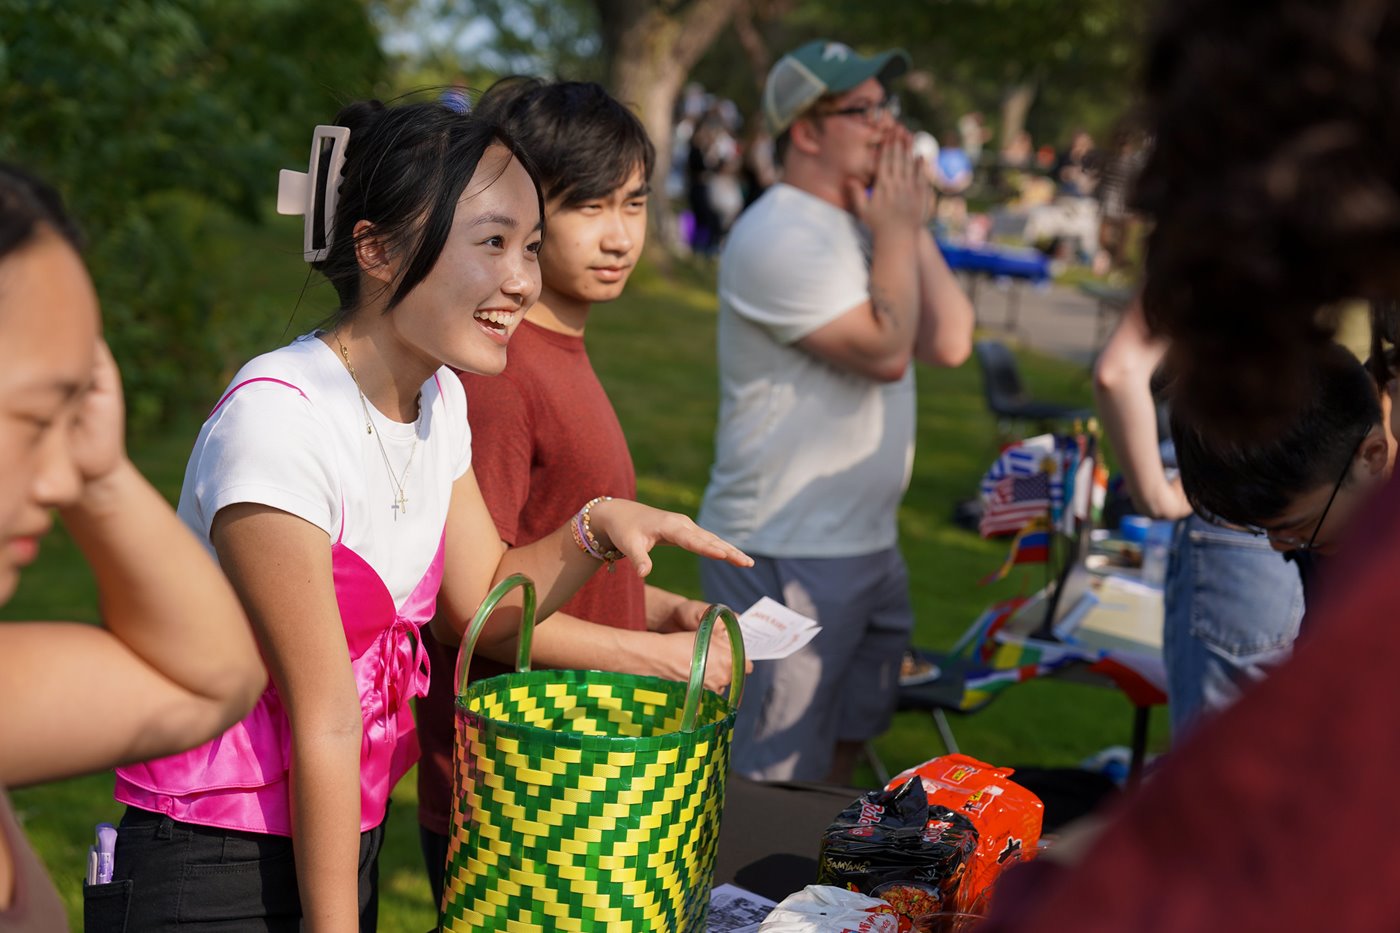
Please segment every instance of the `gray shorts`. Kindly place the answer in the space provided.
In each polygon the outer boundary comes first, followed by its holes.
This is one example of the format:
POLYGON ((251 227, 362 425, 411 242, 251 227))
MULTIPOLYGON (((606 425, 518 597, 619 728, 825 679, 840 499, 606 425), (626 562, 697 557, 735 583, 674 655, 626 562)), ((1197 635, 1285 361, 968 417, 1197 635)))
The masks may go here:
POLYGON ((822 780, 827 778, 836 741, 866 741, 886 731, 895 708, 900 661, 910 642, 913 625, 907 569, 897 547, 873 554, 840 558, 771 558, 754 555, 755 567, 743 570, 717 561, 702 561, 701 576, 705 597, 741 612, 766 595, 819 622, 823 630, 805 647, 782 661, 757 661, 747 682, 735 728, 732 759, 733 770, 757 780, 822 780))

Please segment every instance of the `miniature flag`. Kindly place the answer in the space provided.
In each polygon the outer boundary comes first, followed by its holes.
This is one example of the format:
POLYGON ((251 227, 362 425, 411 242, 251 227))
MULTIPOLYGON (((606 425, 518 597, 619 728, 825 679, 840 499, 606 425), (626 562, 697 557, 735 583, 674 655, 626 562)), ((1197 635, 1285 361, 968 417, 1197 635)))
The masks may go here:
POLYGON ((980 487, 984 515, 978 528, 983 537, 1014 533, 1042 512, 1049 514, 1062 503, 1065 491, 1062 461, 1056 436, 1048 434, 1019 441, 1005 448, 983 477, 980 487), (1031 480, 1019 484, 1014 480, 1031 480))
POLYGON ((1095 523, 1101 516, 1106 498, 1108 474, 1099 457, 1088 456, 1078 460, 1072 468, 1065 466, 1069 499, 1059 523, 1064 534, 1074 536, 1081 524, 1086 522, 1095 523))
POLYGON ((1005 578, 1015 564, 1044 563, 1049 560, 1050 532, 1050 523, 1044 514, 1038 516, 1020 530, 1013 541, 1007 558, 999 570, 981 579, 980 584, 985 585, 1005 578))
POLYGON ((1049 473, 1038 473, 1029 477, 1007 476, 993 486, 991 495, 984 499, 984 510, 979 525, 979 532, 984 537, 1016 532, 1034 520, 1049 515, 1051 506, 1050 477, 1049 473))

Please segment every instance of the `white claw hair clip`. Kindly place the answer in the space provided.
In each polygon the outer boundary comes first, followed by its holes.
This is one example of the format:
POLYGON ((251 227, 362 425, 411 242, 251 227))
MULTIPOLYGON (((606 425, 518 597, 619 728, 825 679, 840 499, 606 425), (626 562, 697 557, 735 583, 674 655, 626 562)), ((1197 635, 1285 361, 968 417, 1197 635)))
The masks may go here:
POLYGON ((322 261, 328 255, 333 235, 333 225, 339 194, 339 183, 350 133, 348 126, 318 125, 314 129, 307 173, 283 169, 279 175, 277 213, 284 215, 304 215, 304 259, 308 262, 322 261), (324 178, 321 172, 322 157, 329 147, 330 156, 324 178))

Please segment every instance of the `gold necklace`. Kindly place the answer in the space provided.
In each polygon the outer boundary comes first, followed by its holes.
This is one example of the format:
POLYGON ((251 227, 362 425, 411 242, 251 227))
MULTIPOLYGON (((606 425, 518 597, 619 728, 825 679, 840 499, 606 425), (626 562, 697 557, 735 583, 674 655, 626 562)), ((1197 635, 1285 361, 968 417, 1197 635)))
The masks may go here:
POLYGON ((418 417, 414 422, 415 429, 413 442, 409 456, 401 475, 396 477, 385 447, 379 433, 374 431, 366 398, 348 354, 348 350, 340 339, 337 328, 333 333, 337 342, 343 361, 357 388, 365 417, 366 431, 375 437, 389 478, 396 490, 393 508, 395 522, 400 513, 406 514, 406 498, 405 487, 419 440, 417 429, 418 420, 421 419, 421 403, 418 417))

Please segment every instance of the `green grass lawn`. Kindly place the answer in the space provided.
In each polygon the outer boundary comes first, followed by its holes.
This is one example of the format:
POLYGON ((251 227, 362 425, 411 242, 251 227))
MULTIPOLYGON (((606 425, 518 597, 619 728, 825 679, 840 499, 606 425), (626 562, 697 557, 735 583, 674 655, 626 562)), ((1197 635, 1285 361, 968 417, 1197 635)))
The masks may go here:
MULTIPOLYGON (((595 310, 589 333, 590 354, 619 412, 637 467, 641 500, 692 514, 697 510, 710 464, 717 398, 712 271, 681 265, 668 280, 651 268, 640 268, 623 300, 595 310)), ((983 406, 977 369, 971 363, 955 371, 919 370, 918 457, 900 518, 904 551, 910 568, 919 644, 946 648, 990 601, 1033 590, 1043 582, 1042 568, 1017 569, 1007 580, 986 588, 975 583, 1004 559, 1006 543, 985 541, 951 525, 953 504, 974 494, 977 481, 998 450, 996 425, 983 406)), ((998 764, 1067 765, 1111 744, 1128 744, 1131 706, 1116 692, 1047 681, 1018 686, 977 716, 952 721, 963 751, 998 764)), ((300 227, 283 219, 252 233, 231 226, 214 232, 226 264, 213 270, 227 285, 228 305, 212 309, 210 326, 236 328, 240 337, 230 341, 228 378, 241 358, 311 327, 328 309, 329 289, 318 284, 297 306, 306 271, 296 251, 300 227)), ((37 849, 50 869, 79 927, 80 879, 94 823, 118 817, 110 773, 19 791, 12 798, 37 849)), ((418 850, 413 776, 399 784, 381 863, 381 930, 422 932, 435 921, 418 850)), ((38 618, 96 620, 93 583, 70 540, 60 529, 45 542, 42 558, 26 574, 19 592, 0 612, 0 619, 38 618)), ((175 499, 199 418, 215 399, 216 385, 191 400, 185 424, 156 436, 132 439, 133 457, 163 491, 175 499)), ((1022 353, 1023 372, 1032 390, 1047 398, 1089 404, 1089 375, 1079 366, 1022 353)), ((893 770, 942 752, 927 715, 905 712, 876 746, 893 770)), ((652 583, 698 596, 698 565, 689 555, 667 550, 658 553, 652 583)), ((1167 733, 1161 715, 1152 730, 1159 745, 1167 733)))

